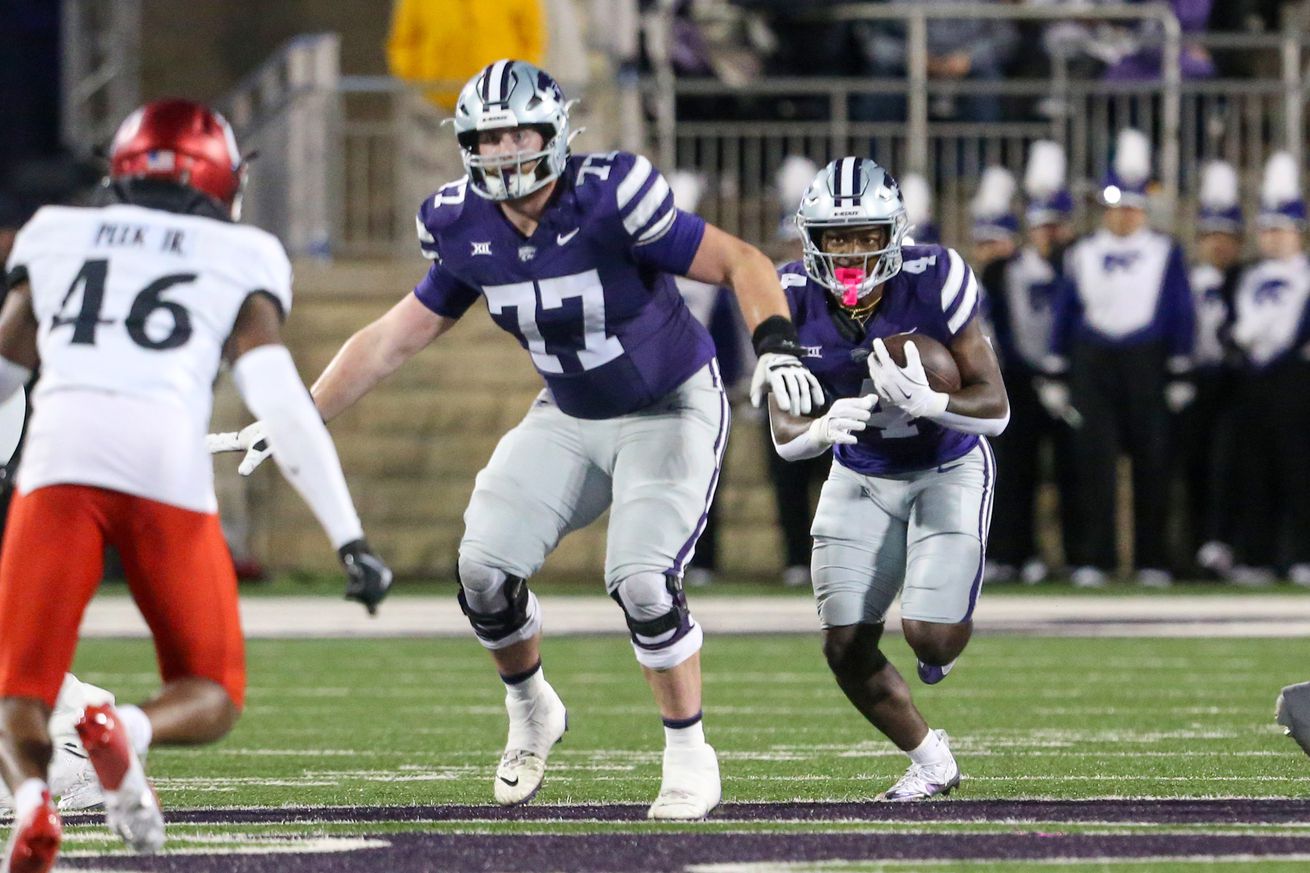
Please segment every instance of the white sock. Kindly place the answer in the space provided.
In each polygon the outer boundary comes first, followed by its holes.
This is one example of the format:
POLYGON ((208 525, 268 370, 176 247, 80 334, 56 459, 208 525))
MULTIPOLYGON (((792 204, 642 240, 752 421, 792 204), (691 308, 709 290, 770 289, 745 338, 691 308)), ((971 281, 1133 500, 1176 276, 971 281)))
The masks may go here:
POLYGON ((153 727, 147 715, 137 705, 125 704, 114 707, 127 733, 132 746, 138 757, 144 757, 150 746, 153 738, 153 727))
POLYGON ((19 818, 38 806, 42 803, 45 792, 49 790, 46 781, 33 777, 25 780, 14 793, 14 803, 15 819, 19 818))
POLYGON ((705 739, 703 727, 703 720, 697 719, 693 724, 682 727, 671 727, 666 724, 664 728, 666 741, 666 749, 686 749, 697 748, 705 744, 705 739))
POLYGON ((924 766, 929 766, 945 762, 950 758, 949 750, 936 731, 930 729, 924 740, 914 749, 910 750, 908 754, 912 763, 924 766))
POLYGON ((506 683, 507 694, 510 699, 521 702, 530 702, 538 698, 549 686, 544 677, 544 669, 540 666, 528 677, 512 684, 506 683))

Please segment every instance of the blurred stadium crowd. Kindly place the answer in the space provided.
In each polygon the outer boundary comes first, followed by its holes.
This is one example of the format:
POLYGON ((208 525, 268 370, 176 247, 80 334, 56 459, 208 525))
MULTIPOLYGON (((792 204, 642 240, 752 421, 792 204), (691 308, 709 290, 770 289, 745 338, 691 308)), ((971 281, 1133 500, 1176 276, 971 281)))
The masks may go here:
MULTIPOLYGON (((996 165, 971 182, 969 238, 939 238, 929 181, 896 168, 918 242, 940 241, 966 254, 986 289, 991 332, 1004 365, 1014 418, 995 444, 1001 467, 987 579, 1035 583, 1066 572, 1078 586, 1100 587, 1126 562, 1139 584, 1156 587, 1203 575, 1253 587, 1285 578, 1310 587, 1310 456, 1303 449, 1310 422, 1310 265, 1305 249, 1306 213, 1296 158, 1275 153, 1261 179, 1216 161, 1197 178, 1186 180, 1200 205, 1195 216, 1151 210, 1154 128, 1120 132, 1111 173, 1104 179, 1070 179, 1064 153, 1054 142, 1031 143, 1021 180, 996 165), (1075 223, 1077 192, 1096 191, 1094 221, 1075 223), (1259 213, 1243 214, 1249 188, 1259 183, 1259 213), (1175 238, 1183 225, 1198 232, 1186 249, 1175 238)), ((673 17, 667 56, 679 78, 741 83, 767 76, 905 80, 907 42, 903 22, 821 20, 813 14, 837 0, 568 0, 396 0, 385 57, 390 73, 412 83, 461 81, 489 60, 510 55, 548 64, 564 83, 591 78, 583 42, 602 51, 615 81, 636 81, 651 71, 651 52, 635 22, 659 10, 673 17)), ((978 5, 1067 7, 1067 19, 1016 23, 999 19, 930 19, 926 27, 930 79, 988 82, 1047 79, 1056 65, 1085 81, 1152 82, 1161 77, 1161 38, 1156 22, 1110 24, 1079 16, 1112 0, 973 0, 978 5)), ((6 19, 26 60, 6 67, 0 85, 23 101, 0 151, 0 253, 36 205, 75 197, 97 174, 83 163, 57 161, 58 43, 53 4, 28 3, 6 19)), ((1180 72, 1186 80, 1277 75, 1265 55, 1207 46, 1206 35, 1279 32, 1293 0, 1168 0, 1185 33, 1180 72)), ((812 498, 828 460, 786 464, 767 451, 785 549, 784 583, 807 586, 812 498)), ((794 96, 713 97, 682 95, 678 120, 825 120, 831 102, 794 96)), ((1068 112, 1055 97, 964 92, 936 96, 928 108, 933 121, 1043 120, 1068 112)), ((749 351, 730 301, 721 290, 683 282, 685 296, 716 338, 726 378, 750 373, 749 351)), ((795 155, 784 161, 775 181, 778 232, 766 245, 779 262, 799 258, 800 245, 790 217, 818 167, 795 155)), ((855 94, 846 110, 853 121, 901 122, 908 112, 903 96, 855 94)), ((692 210, 711 180, 665 166, 682 208, 692 210)), ((703 539, 687 582, 707 584, 716 570, 713 526, 703 539)), ((448 105, 454 95, 430 90, 434 105, 448 105)), ((912 0, 923 7, 955 0, 912 0)))
MULTIPOLYGON (((711 17, 693 0, 679 0, 672 61, 678 74, 741 81, 763 74, 774 76, 830 76, 893 79, 907 75, 906 25, 902 22, 824 21, 815 14, 844 4, 839 0, 819 0, 803 4, 777 0, 725 0, 711 17)), ((973 0, 972 6, 1023 6, 1067 9, 1067 20, 1016 23, 1001 19, 930 19, 927 26, 928 74, 931 79, 984 82, 1049 78, 1054 64, 1063 65, 1074 77, 1115 82, 1151 82, 1161 76, 1161 36, 1158 22, 1107 23, 1078 17, 1090 7, 1138 5, 1130 0, 973 0)), ((1286 0, 1168 0, 1186 37, 1180 66, 1184 79, 1249 76, 1258 72, 1258 60, 1243 52, 1213 52, 1198 39, 1209 33, 1258 33, 1278 30, 1286 0)), ((1049 98, 1004 99, 987 93, 934 101, 932 117, 970 121, 1052 117, 1062 109, 1049 98)), ((858 97, 850 108, 852 120, 893 120, 905 117, 905 101, 899 97, 858 97)), ((812 117, 823 108, 820 104, 770 106, 783 117, 812 117)), ((956 0, 879 0, 882 4, 924 7, 958 4, 956 0)), ((688 103, 689 114, 733 112, 720 102, 711 105, 688 103)))

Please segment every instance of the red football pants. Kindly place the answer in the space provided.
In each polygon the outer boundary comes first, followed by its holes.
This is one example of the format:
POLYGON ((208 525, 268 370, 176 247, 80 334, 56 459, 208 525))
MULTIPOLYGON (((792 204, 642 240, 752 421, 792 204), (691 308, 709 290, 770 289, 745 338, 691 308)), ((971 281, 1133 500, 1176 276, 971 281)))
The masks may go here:
POLYGON ((238 708, 243 705, 245 689, 244 643, 239 620, 236 578, 217 515, 196 512, 115 491, 83 485, 53 485, 13 497, 0 560, 0 696, 34 697, 53 707, 64 676, 72 663, 82 616, 102 577, 104 545, 113 545, 121 558, 132 596, 153 634, 160 672, 166 682, 189 677, 203 677, 222 685, 238 708))

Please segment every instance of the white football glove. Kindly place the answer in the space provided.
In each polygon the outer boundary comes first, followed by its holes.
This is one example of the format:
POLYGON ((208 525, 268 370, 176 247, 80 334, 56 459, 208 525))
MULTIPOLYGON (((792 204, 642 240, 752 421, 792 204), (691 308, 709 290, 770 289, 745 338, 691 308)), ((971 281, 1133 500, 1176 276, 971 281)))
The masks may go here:
POLYGON ((760 407, 766 393, 774 393, 780 407, 793 415, 807 415, 813 409, 822 405, 824 401, 823 391, 817 379, 795 355, 777 352, 766 352, 760 356, 751 380, 750 397, 753 406, 760 407))
POLYGON ((809 434, 815 442, 825 447, 837 444, 853 444, 857 442, 857 433, 865 430, 872 415, 872 409, 879 399, 876 394, 869 394, 862 397, 837 399, 825 415, 815 420, 809 427, 809 434))
POLYGON ((239 475, 248 476, 265 460, 272 454, 261 420, 255 422, 236 433, 229 432, 206 435, 206 448, 212 454, 239 451, 246 452, 238 468, 239 475))
POLYGON ((912 341, 907 341, 904 346, 906 365, 902 368, 892 360, 883 340, 879 338, 873 342, 873 354, 868 359, 869 372, 878 395, 885 403, 900 408, 912 418, 931 418, 945 413, 949 400, 949 396, 930 387, 917 349, 912 341))

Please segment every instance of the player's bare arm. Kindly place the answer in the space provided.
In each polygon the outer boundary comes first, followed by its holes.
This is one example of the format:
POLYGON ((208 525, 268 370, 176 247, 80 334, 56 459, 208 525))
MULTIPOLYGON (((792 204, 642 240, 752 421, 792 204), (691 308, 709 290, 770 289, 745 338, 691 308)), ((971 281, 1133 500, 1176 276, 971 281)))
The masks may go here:
POLYGON ((355 333, 342 347, 312 386, 311 395, 324 420, 329 421, 346 409, 404 363, 455 325, 457 320, 436 314, 425 306, 412 294, 408 294, 384 315, 355 333))
POLYGON ((1009 403, 996 355, 990 343, 983 334, 976 320, 971 320, 960 332, 948 347, 958 367, 961 379, 961 389, 950 394, 946 411, 959 415, 982 419, 1003 419, 1009 416, 1009 403))
POLYGON ((788 307, 772 262, 754 246, 712 225, 706 224, 704 235, 687 274, 689 278, 706 283, 730 287, 737 299, 748 331, 753 331, 768 318, 774 316, 789 318, 788 307))
POLYGON ((248 352, 262 345, 276 345, 282 343, 280 332, 281 312, 272 298, 263 294, 252 294, 243 304, 238 313, 232 332, 224 348, 224 359, 229 363, 233 363, 248 352))
MULTIPOLYGON (((36 342, 38 325, 32 306, 30 290, 26 282, 21 282, 10 289, 0 312, 0 356, 7 362, 30 371, 37 366, 39 359, 36 342)), ((5 391, 6 396, 13 391, 9 389, 5 391)), ((19 381, 18 388, 24 383, 19 381)))
POLYGON ((824 402, 823 392, 818 382, 800 361, 795 328, 790 319, 786 299, 772 264, 765 255, 753 246, 707 223, 703 237, 686 275, 693 280, 730 287, 736 296, 758 358, 750 390, 752 404, 759 407, 765 392, 781 398, 789 410, 797 415, 807 414, 824 402))

